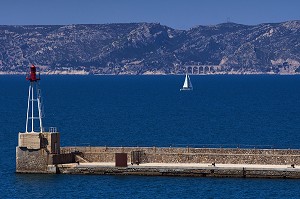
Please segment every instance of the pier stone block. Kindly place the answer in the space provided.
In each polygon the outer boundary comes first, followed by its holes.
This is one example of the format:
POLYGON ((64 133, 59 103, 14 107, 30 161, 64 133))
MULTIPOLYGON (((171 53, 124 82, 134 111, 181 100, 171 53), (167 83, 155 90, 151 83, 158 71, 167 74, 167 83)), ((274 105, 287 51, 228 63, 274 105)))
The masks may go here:
POLYGON ((47 168, 48 158, 49 156, 44 149, 35 150, 24 148, 16 147, 16 172, 21 173, 48 173, 47 168))
POLYGON ((19 147, 30 149, 39 149, 41 148, 40 135, 39 133, 19 133, 19 144, 18 142, 19 147))
POLYGON ((24 148, 36 150, 43 148, 46 148, 47 151, 52 154, 59 154, 60 152, 60 137, 59 132, 47 132, 39 133, 33 132, 35 133, 19 133, 19 137, 18 144, 19 147, 24 148))
POLYGON ((42 133, 19 133, 18 145, 16 148, 16 171, 20 173, 51 173, 54 171, 50 169, 48 172, 50 164, 63 162, 67 162, 72 161, 72 154, 67 154, 69 155, 64 154, 60 155, 60 136, 58 132, 44 132, 42 133))

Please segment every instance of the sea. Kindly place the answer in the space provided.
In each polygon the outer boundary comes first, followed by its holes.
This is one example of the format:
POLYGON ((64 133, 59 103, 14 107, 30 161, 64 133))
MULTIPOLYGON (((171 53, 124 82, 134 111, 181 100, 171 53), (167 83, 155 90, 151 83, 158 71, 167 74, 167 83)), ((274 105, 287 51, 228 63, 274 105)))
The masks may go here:
MULTIPOLYGON (((40 83, 42 91, 44 110, 43 127, 56 127, 61 134, 61 146, 132 146, 185 147, 242 148, 271 148, 300 149, 300 76, 258 75, 231 75, 191 76, 194 91, 180 91, 184 80, 184 75, 138 76, 127 76, 42 76, 40 83)), ((288 179, 209 178, 201 177, 164 177, 85 175, 77 175, 15 174, 15 148, 18 144, 18 133, 25 131, 28 90, 29 83, 24 76, 12 75, 1 75, 0 80, 0 198, 158 198, 300 198, 300 180, 288 179)))

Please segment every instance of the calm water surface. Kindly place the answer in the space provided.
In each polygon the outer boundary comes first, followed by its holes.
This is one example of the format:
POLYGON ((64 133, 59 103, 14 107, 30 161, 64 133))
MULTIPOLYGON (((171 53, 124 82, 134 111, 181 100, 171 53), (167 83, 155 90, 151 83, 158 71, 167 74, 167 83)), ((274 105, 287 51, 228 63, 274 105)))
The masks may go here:
MULTIPOLYGON (((45 108, 44 126, 48 127, 57 126, 61 134, 61 145, 66 146, 82 145, 89 146, 172 146, 218 147, 277 148, 300 148, 300 76, 190 76, 195 90, 191 92, 179 92, 184 80, 184 76, 44 76, 41 82, 45 108)), ((239 179, 165 177, 111 176, 53 175, 25 175, 15 174, 15 149, 18 132, 25 130, 25 125, 28 84, 23 76, 0 76, 0 147, 1 151, 0 162, 0 198, 186 198, 300 198, 299 180, 239 179)))

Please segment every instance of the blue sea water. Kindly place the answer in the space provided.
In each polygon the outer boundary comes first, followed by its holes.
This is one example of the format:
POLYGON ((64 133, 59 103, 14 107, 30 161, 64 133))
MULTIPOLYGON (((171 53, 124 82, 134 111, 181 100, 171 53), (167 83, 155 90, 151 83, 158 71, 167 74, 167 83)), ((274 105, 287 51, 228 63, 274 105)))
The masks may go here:
MULTIPOLYGON (((191 92, 178 91, 184 82, 184 76, 42 76, 41 85, 44 101, 45 111, 44 126, 48 127, 57 126, 61 134, 61 146, 145 146, 184 147, 188 146, 203 147, 289 148, 300 149, 300 76, 190 76, 195 90, 191 92)), ((28 83, 23 76, 0 76, 0 188, 0 198, 300 198, 299 180, 277 179, 254 179, 167 177, 115 176, 63 175, 28 175, 15 173, 15 150, 18 133, 25 130, 28 83)))

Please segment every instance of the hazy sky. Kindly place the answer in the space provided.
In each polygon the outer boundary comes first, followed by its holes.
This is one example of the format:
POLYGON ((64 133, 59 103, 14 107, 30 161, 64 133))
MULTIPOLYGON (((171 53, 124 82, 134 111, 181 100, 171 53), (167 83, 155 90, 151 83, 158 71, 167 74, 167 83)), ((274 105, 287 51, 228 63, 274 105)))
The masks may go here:
POLYGON ((137 22, 157 22, 178 29, 188 29, 197 25, 211 25, 225 22, 229 20, 232 22, 250 25, 269 22, 279 22, 291 20, 300 20, 300 0, 0 0, 0 25, 22 25, 71 24, 91 24, 137 22))

